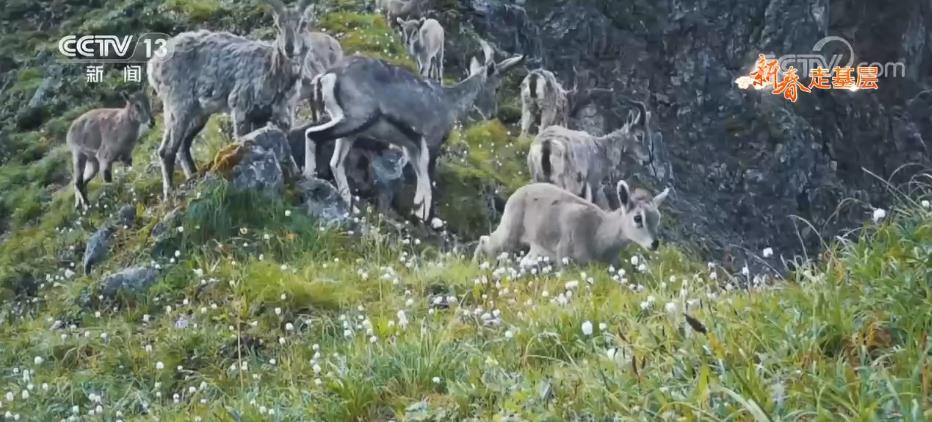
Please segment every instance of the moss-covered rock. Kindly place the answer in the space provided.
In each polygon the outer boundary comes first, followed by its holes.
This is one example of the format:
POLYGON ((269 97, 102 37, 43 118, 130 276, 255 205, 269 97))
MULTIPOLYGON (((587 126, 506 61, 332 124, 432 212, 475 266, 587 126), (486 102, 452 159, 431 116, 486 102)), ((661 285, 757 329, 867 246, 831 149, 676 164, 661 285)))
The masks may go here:
POLYGON ((468 128, 455 130, 448 139, 445 155, 440 158, 438 169, 438 187, 437 202, 440 217, 445 220, 453 231, 471 239, 486 233, 498 223, 498 211, 512 192, 527 183, 525 154, 530 143, 516 139, 499 120, 476 123, 468 128))

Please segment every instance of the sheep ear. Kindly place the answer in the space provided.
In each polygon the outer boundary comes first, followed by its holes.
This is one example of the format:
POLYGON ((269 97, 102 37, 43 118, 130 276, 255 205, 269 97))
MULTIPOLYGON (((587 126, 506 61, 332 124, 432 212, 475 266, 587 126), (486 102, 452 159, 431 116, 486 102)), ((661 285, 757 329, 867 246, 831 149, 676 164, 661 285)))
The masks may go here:
POLYGON ((470 75, 472 75, 476 74, 481 71, 483 67, 480 63, 476 57, 472 57, 471 61, 470 62, 470 75))
POLYGON ((396 22, 401 25, 403 25, 405 24, 405 20, 404 20, 400 17, 396 17, 396 22))
POLYGON ((500 73, 504 73, 523 62, 525 57, 523 55, 519 55, 505 60, 497 64, 499 74, 500 73))
POLYGON ((305 23, 309 23, 316 22, 317 18, 316 8, 314 4, 308 4, 303 10, 302 15, 302 19, 305 23))
POLYGON ((484 40, 480 39, 479 42, 484 55, 484 63, 492 63, 494 60, 494 51, 490 45, 484 40))
POLYGON ((619 203, 624 210, 627 211, 629 207, 630 200, 629 187, 627 183, 623 179, 617 183, 616 188, 616 195, 617 193, 619 203))
POLYGON ((667 197, 669 193, 670 188, 665 188, 662 192, 654 197, 652 201, 655 207, 659 207, 664 201, 667 197))

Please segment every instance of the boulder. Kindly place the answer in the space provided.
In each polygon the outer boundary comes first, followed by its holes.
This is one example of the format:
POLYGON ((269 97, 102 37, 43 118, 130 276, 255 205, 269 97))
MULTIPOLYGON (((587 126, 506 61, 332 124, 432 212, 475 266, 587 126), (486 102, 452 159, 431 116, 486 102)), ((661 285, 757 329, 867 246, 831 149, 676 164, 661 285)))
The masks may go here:
POLYGON ((182 209, 179 206, 171 211, 154 226, 149 235, 158 242, 168 234, 169 230, 179 225, 182 214, 182 209))
POLYGON ((317 219, 324 225, 338 225, 346 222, 350 216, 349 206, 341 197, 335 187, 327 181, 322 179, 313 178, 302 180, 297 184, 297 188, 300 194, 302 207, 307 214, 317 219))
POLYGON ((105 297, 111 299, 115 298, 120 294, 138 294, 143 293, 157 280, 158 272, 156 268, 149 266, 140 266, 138 267, 131 267, 109 275, 101 282, 101 294, 105 297))
POLYGON ((261 191, 280 195, 284 187, 284 174, 277 155, 273 150, 265 148, 253 140, 245 140, 245 141, 231 145, 221 151, 215 159, 210 168, 210 172, 218 174, 231 182, 232 186, 238 189, 261 191))
POLYGON ((121 207, 118 212, 117 216, 117 220, 118 224, 122 227, 133 227, 135 223, 136 219, 136 207, 130 204, 128 204, 121 207))
POLYGON ((100 263, 108 257, 112 235, 116 229, 111 225, 107 224, 95 232, 87 241, 83 258, 83 270, 85 275, 90 274, 93 266, 100 263))
POLYGON ((280 193, 284 186, 284 175, 276 154, 272 151, 250 143, 243 143, 244 157, 233 169, 232 176, 232 185, 238 189, 263 191, 275 193, 280 193))
POLYGON ((296 162, 289 142, 288 135, 283 131, 275 126, 269 125, 243 136, 240 140, 241 143, 251 142, 261 147, 274 153, 278 161, 280 167, 286 177, 296 177, 299 173, 298 166, 296 162))

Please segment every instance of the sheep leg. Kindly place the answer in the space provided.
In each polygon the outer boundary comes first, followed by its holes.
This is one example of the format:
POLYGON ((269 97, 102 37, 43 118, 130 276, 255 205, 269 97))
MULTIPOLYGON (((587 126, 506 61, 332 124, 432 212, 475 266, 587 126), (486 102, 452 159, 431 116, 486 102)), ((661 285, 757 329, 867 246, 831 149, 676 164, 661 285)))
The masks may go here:
POLYGON ((106 183, 112 183, 112 172, 111 165, 112 163, 108 160, 100 160, 100 171, 103 175, 103 178, 106 183))
POLYGON ((330 165, 333 176, 336 183, 338 192, 348 205, 352 205, 352 198, 345 171, 345 161, 351 149, 352 143, 352 138, 340 138, 336 140, 333 154, 331 158, 330 165))
POLYGON ((84 169, 83 176, 83 180, 85 184, 91 180, 97 175, 98 171, 98 162, 96 158, 92 157, 86 157, 87 162, 86 163, 87 165, 84 169))
POLYGON ((527 98, 523 98, 523 106, 521 122, 521 136, 525 137, 529 136, 531 128, 533 124, 533 116, 536 115, 536 105, 533 100, 527 98))
POLYGON ((558 243, 556 249, 556 262, 562 266, 564 258, 565 259, 573 260, 574 259, 571 253, 571 247, 569 243, 566 239, 561 239, 558 243))
POLYGON ((193 158, 191 151, 193 140, 205 125, 208 119, 199 115, 192 119, 186 127, 184 132, 181 136, 182 144, 180 150, 181 155, 180 160, 186 179, 190 179, 196 174, 196 164, 193 158))
POLYGON ((541 107, 540 114, 540 129, 541 129, 557 124, 556 119, 557 114, 555 108, 551 103, 546 107, 541 107))
POLYGON ((430 155, 427 149, 426 139, 422 137, 418 149, 405 147, 405 153, 409 161, 414 168, 417 180, 417 184, 414 201, 417 217, 423 221, 428 221, 432 197, 429 172, 430 160, 430 155))
POLYGON ((73 155, 73 183, 75 191, 75 210, 82 206, 85 211, 88 207, 88 203, 86 195, 86 186, 83 177, 86 162, 86 158, 81 152, 75 152, 73 155))
POLYGON ((181 116, 185 115, 166 112, 165 130, 163 136, 158 152, 160 158, 163 183, 163 200, 169 200, 173 185, 173 177, 176 155, 181 145, 180 138, 174 134, 180 131, 174 117, 181 116))
POLYGON ((306 138, 304 146, 305 150, 303 175, 307 180, 316 177, 317 171, 317 159, 316 155, 317 145, 314 141, 309 138, 306 138))
POLYGON ((592 185, 588 182, 584 182, 583 191, 583 196, 587 201, 592 202, 594 201, 593 190, 592 185))
POLYGON ((532 243, 528 252, 525 256, 523 260, 529 260, 534 263, 538 263, 541 258, 545 258, 550 262, 555 262, 556 260, 554 255, 542 247, 539 246, 532 243))
POLYGON ((254 129, 254 125, 252 121, 248 119, 246 112, 242 111, 235 111, 231 113, 233 121, 234 131, 234 135, 236 138, 240 138, 253 131, 254 129))
POLYGON ((600 183, 599 187, 595 193, 595 198, 593 202, 602 209, 606 210, 610 210, 611 206, 606 195, 603 188, 600 183))
POLYGON ((417 60, 420 76, 430 79, 430 61, 428 57, 426 61, 421 55, 418 55, 417 60))
POLYGON ((443 67, 444 63, 444 59, 445 49, 442 47, 440 50, 439 55, 439 59, 437 64, 438 66, 438 80, 442 82, 444 73, 444 69, 443 67))

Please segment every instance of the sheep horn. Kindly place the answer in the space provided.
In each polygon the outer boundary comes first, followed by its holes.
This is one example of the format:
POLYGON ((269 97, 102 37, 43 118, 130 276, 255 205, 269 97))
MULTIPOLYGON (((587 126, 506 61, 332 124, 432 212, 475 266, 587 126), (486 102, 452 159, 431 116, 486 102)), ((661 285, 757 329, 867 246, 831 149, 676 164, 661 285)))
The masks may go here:
POLYGON ((646 125, 648 124, 648 109, 645 103, 640 101, 634 100, 624 96, 619 96, 623 101, 639 109, 640 115, 640 122, 646 125))
POLYGON ((490 45, 484 40, 480 38, 479 42, 484 55, 485 59, 484 63, 487 64, 491 63, 494 59, 494 51, 490 45))

